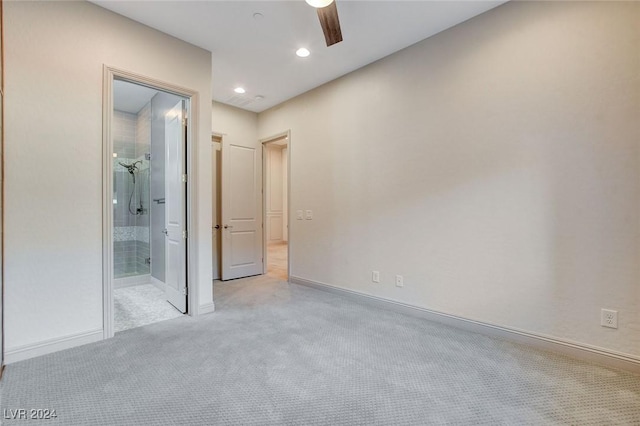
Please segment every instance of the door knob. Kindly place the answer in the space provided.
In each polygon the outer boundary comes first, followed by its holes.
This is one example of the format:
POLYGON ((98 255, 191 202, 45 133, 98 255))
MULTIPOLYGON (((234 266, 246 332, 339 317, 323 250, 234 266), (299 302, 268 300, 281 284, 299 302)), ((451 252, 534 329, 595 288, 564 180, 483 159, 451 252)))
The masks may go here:
POLYGON ((218 225, 216 225, 213 227, 217 230, 220 229, 220 225, 216 224, 218 225))
POLYGON ((162 232, 163 234, 168 235, 168 230, 166 229, 165 228, 162 232))
POLYGON ((224 229, 234 228, 232 227, 234 226, 228 225, 224 225, 224 229))

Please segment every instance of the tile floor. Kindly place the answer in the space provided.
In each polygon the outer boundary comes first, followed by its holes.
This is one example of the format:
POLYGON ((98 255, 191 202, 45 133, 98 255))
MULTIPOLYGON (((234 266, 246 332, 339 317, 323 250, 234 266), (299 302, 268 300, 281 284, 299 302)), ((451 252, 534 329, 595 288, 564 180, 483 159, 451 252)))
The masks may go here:
POLYGON ((143 284, 114 290, 114 308, 115 332, 126 330, 157 322, 175 318, 183 315, 167 301, 163 291, 162 291, 152 284, 143 284))

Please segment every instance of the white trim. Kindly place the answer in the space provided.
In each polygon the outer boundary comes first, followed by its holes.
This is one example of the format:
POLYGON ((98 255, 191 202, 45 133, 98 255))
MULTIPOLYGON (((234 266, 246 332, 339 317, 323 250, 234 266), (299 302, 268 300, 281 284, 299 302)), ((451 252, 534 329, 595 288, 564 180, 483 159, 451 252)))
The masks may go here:
POLYGON ((116 278, 113 280, 114 284, 113 288, 117 289, 129 287, 151 283, 151 274, 145 274, 143 275, 139 275, 121 278, 116 278))
POLYGON ((292 240, 291 235, 291 157, 291 130, 290 129, 260 140, 262 148, 262 215, 263 241, 263 274, 267 274, 267 258, 268 254, 267 247, 267 214, 265 182, 266 182, 266 157, 265 153, 266 149, 265 145, 272 142, 285 138, 287 142, 287 225, 287 276, 291 278, 291 244, 292 240))
POLYGON ((187 287, 188 291, 187 302, 187 314, 190 316, 196 316, 200 314, 199 309, 200 277, 198 268, 199 250, 197 242, 198 207, 197 184, 198 169, 197 165, 198 161, 199 108, 199 96, 197 92, 185 89, 182 89, 186 91, 175 93, 189 99, 188 112, 188 127, 186 152, 187 160, 187 171, 189 178, 187 184, 187 233, 190 237, 187 240, 187 287))
POLYGON ((113 113, 113 84, 114 72, 104 64, 103 69, 103 173, 103 203, 102 207, 103 221, 103 268, 102 272, 103 280, 103 338, 106 339, 114 336, 113 267, 113 209, 112 205, 113 189, 113 168, 112 164, 113 142, 111 129, 113 113))
POLYGON ((221 200, 221 183, 218 178, 221 173, 221 160, 219 167, 217 163, 217 156, 222 154, 222 140, 226 134, 215 132, 211 132, 212 141, 211 142, 212 146, 211 169, 216 172, 212 174, 211 178, 212 186, 212 221, 211 225, 212 241, 215 234, 215 246, 212 244, 212 280, 220 280, 222 272, 222 229, 220 224, 222 219, 222 215, 217 213, 222 211, 221 200), (214 263, 217 265, 217 271, 213 271, 214 263), (213 141, 214 138, 219 139, 221 142, 213 141), (213 259, 214 254, 216 258, 214 262, 213 259), (214 228, 217 224, 218 228, 214 228))
POLYGON ((94 330, 47 340, 32 344, 21 346, 14 348, 8 349, 5 354, 5 363, 8 364, 67 349, 99 341, 103 339, 103 330, 101 328, 94 330))
POLYGON ((545 335, 483 322, 435 311, 428 309, 335 286, 299 277, 290 276, 289 282, 337 294, 377 308, 387 309, 401 313, 410 315, 465 330, 530 346, 540 350, 557 353, 584 361, 596 363, 604 366, 622 369, 636 373, 640 373, 640 357, 590 345, 545 335))
POLYGON ((150 283, 157 287, 157 288, 163 292, 165 292, 166 288, 166 284, 158 279, 152 276, 150 276, 150 283))
POLYGON ((103 224, 103 339, 114 337, 113 276, 113 240, 112 229, 113 225, 112 200, 112 161, 113 143, 111 134, 113 103, 113 79, 116 78, 151 87, 183 97, 189 100, 188 111, 187 154, 187 172, 190 177, 187 183, 187 234, 194 237, 187 239, 187 273, 188 299, 187 314, 196 317, 199 313, 199 302, 198 248, 196 243, 197 225, 197 158, 199 114, 199 95, 196 91, 109 66, 105 64, 103 68, 103 224))
POLYGON ((200 315, 214 312, 215 311, 215 307, 214 302, 208 302, 210 303, 202 304, 199 307, 199 313, 200 315))

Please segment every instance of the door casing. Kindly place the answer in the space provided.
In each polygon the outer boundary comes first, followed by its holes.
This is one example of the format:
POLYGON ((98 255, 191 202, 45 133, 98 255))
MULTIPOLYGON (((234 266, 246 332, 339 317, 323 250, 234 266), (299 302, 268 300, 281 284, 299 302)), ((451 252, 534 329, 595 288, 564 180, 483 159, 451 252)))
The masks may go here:
POLYGON ((186 146, 186 155, 187 159, 186 172, 189 177, 187 184, 186 198, 187 234, 191 237, 187 238, 187 263, 188 315, 193 316, 198 315, 199 286, 194 278, 199 275, 196 267, 197 251, 195 226, 197 207, 195 193, 195 182, 197 158, 197 142, 198 92, 182 87, 128 71, 105 65, 103 69, 103 250, 103 269, 102 273, 103 289, 103 339, 114 337, 113 265, 113 206, 112 201, 113 193, 112 164, 113 143, 112 139, 113 83, 114 79, 122 80, 174 94, 188 100, 190 115, 187 122, 188 128, 186 146))
POLYGON ((221 228, 221 222, 222 218, 221 211, 221 146, 223 134, 213 132, 212 137, 212 218, 212 276, 214 280, 221 280, 221 254, 222 246, 221 241, 222 235, 221 228))

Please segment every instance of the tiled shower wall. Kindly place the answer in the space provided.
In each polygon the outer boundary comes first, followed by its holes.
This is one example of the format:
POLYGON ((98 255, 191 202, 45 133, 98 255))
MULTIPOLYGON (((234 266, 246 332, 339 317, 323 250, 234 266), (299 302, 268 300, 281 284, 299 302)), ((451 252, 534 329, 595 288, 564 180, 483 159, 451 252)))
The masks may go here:
POLYGON ((149 232, 149 162, 144 155, 150 152, 150 104, 146 104, 137 115, 121 111, 114 111, 113 129, 114 147, 114 178, 114 278, 121 278, 149 274, 150 266, 147 261, 150 257, 149 232), (129 199, 133 186, 132 175, 119 162, 128 164, 139 160, 143 161, 138 166, 139 170, 136 174, 136 189, 132 202, 133 212, 142 204, 143 210, 142 214, 137 215, 129 213, 129 199))

